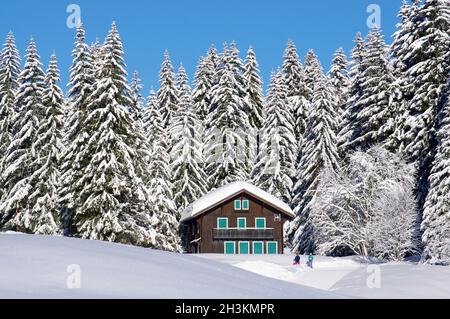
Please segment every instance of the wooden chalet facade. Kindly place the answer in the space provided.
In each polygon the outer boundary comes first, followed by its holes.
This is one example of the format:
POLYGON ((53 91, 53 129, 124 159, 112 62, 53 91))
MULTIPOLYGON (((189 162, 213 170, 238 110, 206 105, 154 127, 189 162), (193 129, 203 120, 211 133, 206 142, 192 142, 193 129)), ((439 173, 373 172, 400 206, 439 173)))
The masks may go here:
POLYGON ((206 195, 187 208, 183 215, 180 225, 180 231, 185 251, 189 253, 218 254, 282 254, 284 249, 283 228, 285 222, 294 218, 294 214, 288 205, 271 195, 246 182, 237 182, 225 186, 206 195))

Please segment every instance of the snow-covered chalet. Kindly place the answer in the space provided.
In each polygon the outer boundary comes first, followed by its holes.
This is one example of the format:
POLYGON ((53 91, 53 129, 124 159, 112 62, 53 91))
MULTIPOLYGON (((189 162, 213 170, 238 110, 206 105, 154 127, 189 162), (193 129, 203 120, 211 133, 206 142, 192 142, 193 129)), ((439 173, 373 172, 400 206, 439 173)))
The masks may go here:
POLYGON ((283 235, 283 227, 286 221, 292 220, 295 216, 290 207, 285 203, 268 193, 246 182, 234 182, 207 194, 192 204, 184 211, 180 225, 180 230, 185 250, 189 253, 218 254, 282 254, 284 246, 283 235))

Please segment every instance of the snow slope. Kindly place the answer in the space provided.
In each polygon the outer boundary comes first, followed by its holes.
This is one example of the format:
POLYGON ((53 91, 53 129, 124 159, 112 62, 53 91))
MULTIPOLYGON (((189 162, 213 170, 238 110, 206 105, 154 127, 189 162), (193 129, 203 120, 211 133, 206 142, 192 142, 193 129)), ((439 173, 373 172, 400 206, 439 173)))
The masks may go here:
POLYGON ((434 298, 450 298, 450 267, 423 265, 411 262, 379 264, 371 264, 358 257, 337 258, 325 257, 316 257, 313 271, 305 266, 307 256, 302 256, 302 267, 291 266, 294 256, 287 254, 276 256, 246 256, 202 255, 202 257, 211 260, 215 260, 265 276, 305 286, 313 287, 344 295, 360 298, 397 298, 401 299, 434 298), (380 288, 370 288, 367 282, 373 280, 374 269, 367 266, 378 266, 380 288))
POLYGON ((249 299, 286 298, 290 299, 313 298, 334 298, 340 295, 260 276, 217 261, 192 256, 175 254, 128 246, 92 241, 55 237, 33 236, 17 234, 0 234, 0 298, 160 298, 183 299, 193 298, 222 299, 236 298, 249 299), (79 265, 81 272, 81 289, 71 289, 67 288, 67 279, 72 275, 68 271, 69 265, 79 265))

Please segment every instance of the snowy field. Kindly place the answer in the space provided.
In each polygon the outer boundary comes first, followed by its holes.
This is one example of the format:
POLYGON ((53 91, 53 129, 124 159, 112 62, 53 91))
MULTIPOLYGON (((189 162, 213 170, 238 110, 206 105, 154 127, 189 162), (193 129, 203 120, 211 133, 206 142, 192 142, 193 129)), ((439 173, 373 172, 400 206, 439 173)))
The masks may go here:
POLYGON ((16 234, 0 234, 0 298, 133 298, 206 299, 237 298, 241 299, 312 298, 335 298, 339 295, 316 289, 260 276, 217 261, 207 260, 192 256, 161 252, 152 250, 93 241, 88 241, 58 237, 45 237, 16 234), (76 270, 79 265, 81 289, 69 289, 67 284, 68 278, 71 285, 75 282, 72 271, 76 270))
POLYGON ((450 267, 440 267, 417 265, 413 263, 380 264, 380 288, 370 289, 366 283, 370 275, 366 264, 356 258, 335 258, 317 257, 314 270, 306 269, 304 256, 301 267, 291 267, 293 255, 265 256, 181 255, 115 244, 58 237, 31 236, 18 234, 0 234, 0 298, 134 298, 217 299, 226 298, 259 299, 278 298, 297 299, 355 297, 360 298, 450 298, 450 267), (80 289, 69 289, 67 282, 71 283, 78 266, 80 271, 80 289))
POLYGON ((337 258, 323 257, 316 257, 313 271, 306 267, 306 256, 302 256, 302 263, 300 267, 291 266, 294 256, 288 254, 275 256, 246 256, 202 255, 204 259, 220 261, 265 276, 301 285, 324 290, 338 294, 359 298, 416 299, 427 298, 450 298, 450 267, 444 267, 424 265, 411 262, 379 264, 370 264, 358 257, 337 258))

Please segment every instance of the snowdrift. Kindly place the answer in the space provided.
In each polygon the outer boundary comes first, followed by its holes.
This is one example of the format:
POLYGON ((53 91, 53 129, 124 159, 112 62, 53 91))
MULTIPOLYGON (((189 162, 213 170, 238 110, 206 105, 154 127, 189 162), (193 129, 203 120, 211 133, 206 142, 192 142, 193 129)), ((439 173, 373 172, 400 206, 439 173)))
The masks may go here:
POLYGON ((100 242, 58 237, 33 236, 18 234, 0 234, 0 298, 56 298, 60 299, 77 298, 135 298, 139 299, 150 298, 159 299, 163 298, 184 299, 228 299, 232 298, 257 299, 285 298, 290 299, 335 298, 339 295, 312 288, 268 278, 219 262, 193 256, 175 254, 128 246, 100 242), (79 280, 80 288, 68 289, 79 280))

